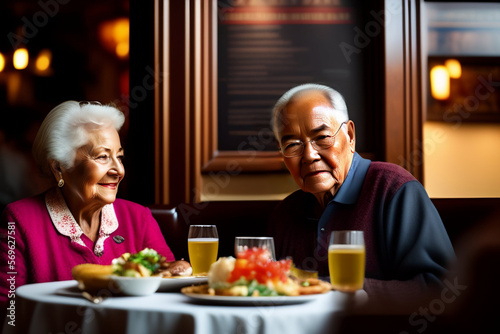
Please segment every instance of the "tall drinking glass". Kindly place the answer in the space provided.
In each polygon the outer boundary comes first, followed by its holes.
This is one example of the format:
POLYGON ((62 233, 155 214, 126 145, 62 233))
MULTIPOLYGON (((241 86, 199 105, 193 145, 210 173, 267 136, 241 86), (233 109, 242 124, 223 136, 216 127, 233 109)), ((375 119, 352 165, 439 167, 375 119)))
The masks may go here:
POLYGON ((215 225, 191 225, 188 234, 188 249, 190 261, 194 275, 207 274, 210 268, 211 264, 217 261, 218 247, 219 242, 217 230, 215 225))
POLYGON ((263 248, 268 250, 272 259, 276 260, 274 244, 274 240, 273 237, 245 237, 235 237, 235 255, 237 256, 238 253, 247 249, 255 247, 259 248, 263 248))
POLYGON ((347 292, 354 292, 363 288, 365 269, 365 247, 363 235, 363 231, 333 231, 331 235, 328 254, 330 278, 333 288, 340 291, 347 292))

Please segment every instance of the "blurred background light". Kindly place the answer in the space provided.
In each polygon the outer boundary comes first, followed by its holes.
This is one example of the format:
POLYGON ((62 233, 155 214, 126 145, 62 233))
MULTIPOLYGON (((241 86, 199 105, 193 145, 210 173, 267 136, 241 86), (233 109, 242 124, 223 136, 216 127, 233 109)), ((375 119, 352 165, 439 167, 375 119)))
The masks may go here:
POLYGON ((127 42, 122 42, 118 43, 115 49, 115 51, 118 57, 123 58, 127 57, 129 53, 129 43, 127 42))
POLYGON ((448 71, 446 67, 441 65, 437 65, 432 68, 430 73, 431 83, 431 93, 434 98, 438 100, 444 100, 449 98, 450 94, 450 77, 448 71))
POLYGON ((5 58, 3 54, 1 52, 0 54, 0 72, 2 72, 4 70, 5 66, 5 58))
POLYGON ((46 49, 44 49, 39 53, 35 63, 36 70, 40 72, 47 72, 50 67, 52 59, 52 54, 50 50, 46 49))
POLYGON ((103 46, 110 52, 114 53, 117 57, 122 58, 127 58, 129 54, 129 28, 130 24, 128 18, 118 18, 112 20, 106 21, 101 24, 99 28, 99 37, 103 46))
POLYGON ((459 61, 455 59, 449 59, 445 61, 445 67, 446 67, 449 74, 450 78, 457 79, 461 77, 462 69, 461 70, 461 65, 459 61))
POLYGON ((13 58, 13 62, 14 68, 18 70, 22 70, 26 68, 28 66, 29 60, 29 56, 28 52, 26 48, 18 48, 14 53, 13 58))

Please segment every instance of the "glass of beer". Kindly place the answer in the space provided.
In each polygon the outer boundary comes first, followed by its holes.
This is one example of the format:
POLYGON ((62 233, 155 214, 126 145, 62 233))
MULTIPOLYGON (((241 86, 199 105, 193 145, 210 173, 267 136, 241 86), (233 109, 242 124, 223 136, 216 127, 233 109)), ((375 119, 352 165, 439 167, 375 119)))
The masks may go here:
POLYGON ((211 264, 217 261, 218 247, 219 242, 217 230, 215 225, 191 225, 189 229, 188 238, 188 250, 191 266, 193 270, 193 275, 206 275, 210 268, 211 264))
POLYGON ((354 292, 363 288, 365 269, 365 248, 363 235, 363 231, 333 231, 331 235, 328 253, 330 280, 334 289, 344 292, 354 292))
POLYGON ((274 240, 273 237, 245 237, 235 237, 235 255, 237 256, 239 252, 244 251, 250 248, 256 247, 259 248, 263 248, 268 250, 272 259, 276 260, 274 244, 274 240))

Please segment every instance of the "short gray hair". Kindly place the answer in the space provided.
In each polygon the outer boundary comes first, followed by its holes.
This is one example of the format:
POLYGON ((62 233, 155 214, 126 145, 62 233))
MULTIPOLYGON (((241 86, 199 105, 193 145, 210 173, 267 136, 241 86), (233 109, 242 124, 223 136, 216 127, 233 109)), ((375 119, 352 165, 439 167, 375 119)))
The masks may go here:
POLYGON ((279 132, 282 125, 280 121, 282 113, 290 102, 299 94, 310 91, 316 91, 324 94, 324 95, 330 102, 332 107, 336 112, 337 119, 341 122, 347 122, 349 118, 347 107, 343 96, 337 91, 327 86, 319 84, 310 83, 306 83, 297 86, 289 90, 281 96, 273 107, 272 116, 272 122, 274 137, 279 141, 279 132))
POLYGON ((36 162, 42 173, 48 176, 51 175, 50 163, 53 159, 58 162, 65 168, 69 168, 73 167, 77 149, 83 146, 89 142, 89 132, 108 126, 113 126, 118 132, 126 120, 123 113, 113 106, 71 101, 67 101, 58 105, 49 112, 42 123, 35 138, 33 145, 33 154, 36 162))

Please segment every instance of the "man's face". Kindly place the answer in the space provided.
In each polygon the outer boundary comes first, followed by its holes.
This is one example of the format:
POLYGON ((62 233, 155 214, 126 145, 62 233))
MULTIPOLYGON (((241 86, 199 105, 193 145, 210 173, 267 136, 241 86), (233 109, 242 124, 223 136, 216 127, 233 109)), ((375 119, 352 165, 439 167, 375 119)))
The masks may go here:
POLYGON ((355 147, 354 124, 350 121, 337 133, 334 144, 329 148, 319 150, 315 149, 309 141, 318 139, 326 135, 333 136, 343 122, 336 119, 334 110, 329 102, 322 93, 312 91, 303 93, 293 99, 282 113, 281 122, 283 126, 279 134, 280 146, 291 140, 300 140, 305 143, 304 152, 298 157, 285 157, 284 161, 295 181, 302 190, 314 194, 318 199, 323 198, 328 191, 333 196, 345 180, 351 164, 355 147))

